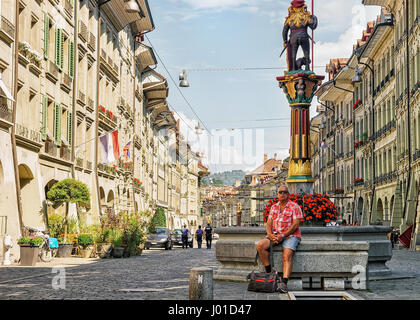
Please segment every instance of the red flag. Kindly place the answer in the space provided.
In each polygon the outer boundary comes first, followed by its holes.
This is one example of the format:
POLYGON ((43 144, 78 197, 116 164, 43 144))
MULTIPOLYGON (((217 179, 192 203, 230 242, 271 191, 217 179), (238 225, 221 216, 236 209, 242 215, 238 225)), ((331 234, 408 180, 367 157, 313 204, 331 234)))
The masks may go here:
POLYGON ((117 130, 113 132, 112 133, 112 137, 113 147, 114 155, 116 160, 119 159, 120 155, 119 149, 118 136, 118 130, 117 130))

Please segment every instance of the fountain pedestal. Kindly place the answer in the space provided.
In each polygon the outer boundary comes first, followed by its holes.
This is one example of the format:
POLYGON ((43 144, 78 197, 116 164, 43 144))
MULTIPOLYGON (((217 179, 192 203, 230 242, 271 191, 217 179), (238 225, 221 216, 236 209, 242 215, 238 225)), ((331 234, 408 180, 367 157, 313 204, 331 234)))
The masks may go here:
POLYGON ((291 193, 308 194, 313 194, 313 184, 315 180, 312 176, 311 163, 310 132, 310 106, 315 93, 325 76, 317 76, 314 72, 305 70, 295 70, 287 72, 281 77, 276 77, 280 87, 286 95, 291 109, 291 129, 290 134, 291 138, 290 145, 290 162, 287 182, 291 193))

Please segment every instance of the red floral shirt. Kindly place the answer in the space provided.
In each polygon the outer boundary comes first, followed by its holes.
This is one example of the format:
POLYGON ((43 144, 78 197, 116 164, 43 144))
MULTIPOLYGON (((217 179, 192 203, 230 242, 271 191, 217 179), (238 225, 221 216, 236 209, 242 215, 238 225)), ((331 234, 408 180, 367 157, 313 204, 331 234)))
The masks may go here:
MULTIPOLYGON (((303 215, 300 206, 294 202, 289 200, 284 209, 283 212, 280 212, 280 203, 278 202, 272 205, 268 218, 268 219, 272 218, 272 228, 273 232, 282 233, 284 234, 291 226, 294 220, 299 219, 303 219, 303 215)), ((295 236, 301 240, 301 234, 299 226, 292 235, 286 237, 286 239, 291 236, 295 236)))

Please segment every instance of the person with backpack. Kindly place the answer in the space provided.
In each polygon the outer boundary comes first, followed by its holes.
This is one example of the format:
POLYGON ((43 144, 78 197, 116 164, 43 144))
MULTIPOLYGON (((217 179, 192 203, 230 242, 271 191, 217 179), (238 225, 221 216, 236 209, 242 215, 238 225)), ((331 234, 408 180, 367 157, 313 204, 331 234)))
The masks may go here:
POLYGON ((190 231, 187 228, 185 224, 184 226, 181 230, 182 234, 182 247, 184 250, 184 245, 187 250, 188 248, 188 235, 190 231))
POLYGON ((206 243, 207 249, 211 249, 211 245, 213 233, 213 229, 211 228, 210 223, 208 223, 206 229, 205 227, 206 239, 206 243))
POLYGON ((197 239, 198 248, 201 248, 202 242, 203 230, 201 228, 201 224, 196 231, 196 241, 197 239))

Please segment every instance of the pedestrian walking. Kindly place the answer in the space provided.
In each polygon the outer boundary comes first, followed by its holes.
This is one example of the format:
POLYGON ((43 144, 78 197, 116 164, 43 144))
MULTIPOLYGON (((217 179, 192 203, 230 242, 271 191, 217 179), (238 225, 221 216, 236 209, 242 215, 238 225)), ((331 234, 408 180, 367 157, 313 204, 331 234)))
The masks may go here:
POLYGON ((201 224, 196 231, 196 238, 198 246, 198 248, 201 248, 202 243, 203 229, 201 229, 201 224))
POLYGON ((187 228, 185 224, 184 226, 181 230, 182 234, 182 247, 184 250, 184 246, 187 250, 188 248, 188 235, 190 231, 187 228))
POLYGON ((209 223, 208 222, 206 229, 205 227, 206 239, 206 243, 207 249, 211 249, 211 245, 213 234, 213 230, 209 223))

